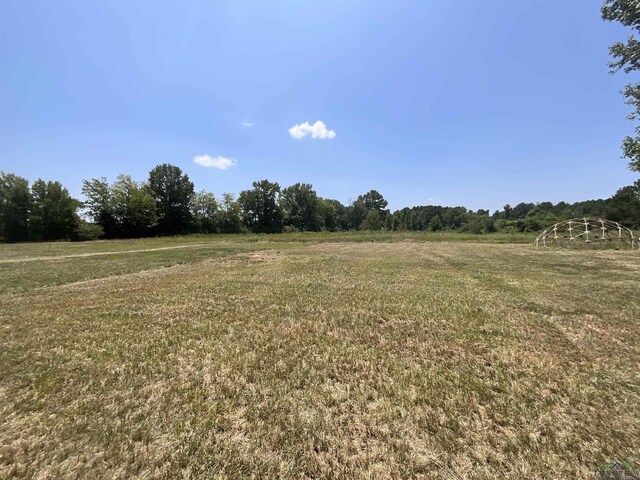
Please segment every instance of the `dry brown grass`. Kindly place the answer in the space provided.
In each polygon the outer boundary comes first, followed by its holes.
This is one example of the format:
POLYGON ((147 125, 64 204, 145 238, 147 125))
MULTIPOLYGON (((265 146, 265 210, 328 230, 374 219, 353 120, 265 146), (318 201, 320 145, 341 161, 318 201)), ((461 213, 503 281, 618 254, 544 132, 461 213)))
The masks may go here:
MULTIPOLYGON (((540 251, 528 246, 411 242, 307 245, 292 250, 285 244, 255 246, 261 251, 233 251, 183 264, 81 282, 65 277, 49 288, 25 288, 0 295, 0 477, 41 478, 466 478, 591 478, 596 467, 612 459, 640 464, 640 302, 638 298, 639 253, 540 251)), ((64 269, 78 258, 46 263, 51 268, 64 269)))

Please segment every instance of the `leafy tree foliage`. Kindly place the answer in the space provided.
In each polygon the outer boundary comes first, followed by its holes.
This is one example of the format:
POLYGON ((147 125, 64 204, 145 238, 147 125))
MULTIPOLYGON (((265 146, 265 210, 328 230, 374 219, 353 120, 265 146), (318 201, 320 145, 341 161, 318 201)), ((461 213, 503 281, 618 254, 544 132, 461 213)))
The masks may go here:
POLYGON ((191 206, 194 193, 194 185, 179 167, 168 164, 162 164, 155 167, 150 171, 148 183, 156 202, 157 224, 158 233, 162 235, 170 235, 188 232, 192 219, 191 206))
MULTIPOLYGON (((622 69, 626 74, 640 69, 640 42, 635 36, 640 30, 640 2, 636 0, 605 0, 602 9, 602 18, 608 21, 616 21, 633 30, 626 42, 617 42, 610 46, 610 53, 613 59, 609 64, 612 74, 622 69)), ((635 136, 628 136, 624 138, 622 146, 623 156, 630 160, 629 166, 633 170, 640 172, 640 125, 635 129, 635 136)), ((640 83, 626 85, 623 93, 627 104, 634 108, 633 112, 627 117, 631 120, 637 120, 640 115, 640 83)))
POLYGON ((445 207, 429 205, 427 206, 419 206, 411 208, 404 208, 390 214, 394 219, 393 224, 395 230, 429 230, 432 220, 437 227, 439 221, 440 223, 439 229, 446 230, 458 229, 473 217, 475 214, 463 207, 445 207), (433 220, 434 216, 438 216, 439 220, 433 220))
POLYGON ((28 239, 28 222, 31 197, 27 180, 11 173, 5 173, 0 171, 0 237, 6 241, 13 242, 24 241, 28 239))
POLYGON ((74 238, 78 230, 79 219, 76 212, 81 203, 71 197, 67 189, 58 182, 46 182, 39 179, 32 184, 31 206, 29 216, 30 239, 37 241, 49 241, 74 238))
POLYGON ((111 190, 106 178, 103 177, 99 179, 83 180, 82 194, 86 197, 84 205, 88 215, 92 218, 94 222, 102 228, 104 237, 109 238, 114 238, 120 236, 117 223, 113 209, 113 205, 111 195, 111 190))
POLYGON ((388 202, 384 198, 377 190, 371 190, 365 194, 358 197, 357 201, 363 203, 365 210, 373 210, 382 213, 387 208, 388 202))
POLYGON ((245 190, 241 192, 238 201, 243 211, 246 224, 253 232, 273 233, 282 231, 283 225, 283 218, 281 209, 279 204, 280 188, 279 184, 270 182, 266 179, 258 182, 253 182, 253 190, 245 190))
POLYGON ((633 185, 624 187, 618 190, 614 196, 609 200, 607 208, 607 218, 617 221, 626 225, 631 225, 636 227, 640 226, 640 180, 637 180, 633 185))
POLYGON ((410 228, 413 230, 425 230, 426 226, 428 222, 428 217, 424 213, 417 209, 416 209, 411 212, 410 219, 410 228))
POLYGON ((310 184, 297 183, 282 190, 280 198, 280 203, 283 212, 285 224, 294 227, 298 230, 303 231, 317 231, 322 221, 318 213, 318 198, 316 193, 310 184))
POLYGON ((59 182, 36 180, 30 190, 28 181, 13 174, 0 172, 0 239, 11 242, 30 240, 34 241, 72 239, 77 238, 78 228, 80 220, 76 212, 80 205, 59 182))
POLYGON ((242 209, 231 193, 224 193, 222 201, 218 208, 217 217, 217 227, 221 233, 238 233, 242 232, 244 227, 242 209))
POLYGON ((477 234, 482 234, 495 232, 496 230, 494 222, 488 215, 477 215, 472 218, 466 223, 462 226, 461 230, 467 232, 477 234))
POLYGON ((514 217, 517 218, 521 218, 526 216, 536 205, 532 203, 525 203, 523 202, 518 204, 514 207, 513 208, 511 212, 514 217))
POLYGON ((527 209, 518 210, 517 215, 512 211, 508 218, 505 211, 497 212, 492 216, 496 228, 501 231, 528 232, 537 231, 563 219, 588 216, 606 218, 620 222, 630 228, 640 228, 640 181, 636 181, 633 185, 627 186, 620 189, 610 199, 603 199, 591 200, 569 204, 565 202, 554 204, 550 202, 542 202, 536 205, 527 203, 527 209))
POLYGON ((213 233, 217 231, 217 227, 218 205, 213 194, 203 190, 194 194, 191 206, 193 222, 192 230, 197 233, 213 233))
MULTIPOLYGON (((389 212, 386 209, 388 203, 378 191, 374 190, 370 191, 358 197, 348 208, 347 214, 348 222, 348 228, 356 230, 361 229, 369 229, 372 225, 369 221, 363 226, 365 219, 373 220, 373 216, 368 213, 372 211, 377 213, 380 225, 386 224, 386 216, 389 212)), ((377 220, 374 225, 378 224, 377 220)))
POLYGON ((439 215, 435 214, 431 219, 429 222, 428 226, 428 230, 433 231, 439 231, 443 229, 443 224, 441 219, 439 215))
POLYGON ((376 231, 382 229, 382 223, 379 212, 375 210, 368 210, 366 216, 364 220, 360 226, 360 230, 367 230, 376 231))
POLYGON ((109 185, 105 178, 84 181, 82 191, 86 198, 84 205, 88 216, 103 230, 105 238, 126 238, 150 235, 157 222, 156 209, 156 202, 153 192, 148 184, 135 182, 129 175, 119 175, 113 185, 109 185))
POLYGON ((336 211, 336 218, 337 222, 336 229, 339 230, 347 230, 351 228, 349 223, 348 208, 337 200, 333 199, 325 199, 332 205, 336 211))
MULTIPOLYGON (((392 213, 387 210, 387 202, 379 192, 371 190, 346 207, 339 200, 320 198, 309 184, 297 183, 281 191, 279 184, 265 180, 254 182, 251 190, 242 191, 237 201, 232 194, 224 193, 219 203, 211 192, 191 192, 189 179, 177 169, 153 168, 151 176, 173 179, 165 184, 187 182, 182 188, 190 200, 187 231, 205 233, 277 232, 295 230, 333 231, 346 230, 457 230, 481 234, 495 231, 514 232, 534 232, 566 218, 592 216, 616 220, 631 228, 640 228, 640 180, 617 191, 611 198, 592 200, 570 204, 563 202, 519 203, 513 207, 508 204, 491 215, 484 208, 474 211, 461 207, 447 207, 430 205, 399 209, 392 213)), ((75 214, 80 202, 74 200, 60 183, 37 180, 30 189, 28 181, 15 175, 0 173, 0 240, 7 241, 74 239, 88 240, 100 237, 113 238, 137 237, 158 234, 158 195, 147 182, 135 182, 129 175, 119 175, 111 186, 105 178, 84 181, 82 191, 86 198, 84 205, 86 214, 93 222, 88 222, 75 214)), ((177 230, 165 230, 163 234, 172 234, 177 230)))
POLYGON ((148 184, 135 182, 129 175, 119 175, 116 181, 111 188, 111 196, 113 212, 121 235, 125 237, 138 237, 150 235, 157 222, 156 209, 157 204, 153 191, 148 184))
POLYGON ((319 227, 322 230, 333 231, 350 230, 349 207, 347 207, 337 200, 333 199, 319 198, 318 201, 318 211, 321 221, 319 227))
POLYGON ((365 206, 363 201, 355 200, 347 209, 347 217, 349 229, 359 230, 367 214, 367 210, 365 206))
POLYGON ((80 218, 77 231, 75 235, 75 239, 79 241, 89 241, 96 240, 100 238, 104 235, 104 231, 100 225, 93 223, 88 222, 80 218))

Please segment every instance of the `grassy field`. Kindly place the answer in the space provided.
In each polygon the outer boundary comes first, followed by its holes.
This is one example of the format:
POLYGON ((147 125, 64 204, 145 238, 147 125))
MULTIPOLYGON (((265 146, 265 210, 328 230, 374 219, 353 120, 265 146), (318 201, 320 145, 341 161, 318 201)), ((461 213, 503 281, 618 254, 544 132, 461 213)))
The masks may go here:
POLYGON ((593 470, 612 459, 640 465, 640 251, 536 251, 525 237, 412 234, 221 236, 62 244, 2 245, 0 254, 0 478, 483 478, 594 478, 593 470))

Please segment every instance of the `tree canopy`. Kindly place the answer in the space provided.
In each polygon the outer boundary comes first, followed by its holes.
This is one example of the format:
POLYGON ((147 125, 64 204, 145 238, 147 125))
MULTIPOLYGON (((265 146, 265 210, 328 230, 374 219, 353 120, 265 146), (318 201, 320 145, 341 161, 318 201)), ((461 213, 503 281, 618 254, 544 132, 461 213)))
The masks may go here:
POLYGON ((289 187, 283 189, 281 196, 281 204, 284 216, 285 224, 289 225, 301 231, 313 231, 318 230, 321 221, 318 215, 318 198, 316 193, 310 184, 297 183, 289 187))
POLYGON ((192 201, 193 226, 192 230, 197 233, 213 233, 217 231, 217 225, 216 227, 218 205, 213 194, 202 190, 194 194, 192 201))
POLYGON ((272 183, 265 179, 257 182, 253 182, 253 189, 249 190, 245 190, 240 193, 238 201, 243 212, 246 224, 251 230, 255 232, 270 233, 282 231, 283 221, 282 212, 279 203, 280 191, 280 187, 278 183, 272 183))
MULTIPOLYGON (((626 74, 640 70, 640 42, 635 35, 640 32, 640 2, 636 0, 605 0, 602 9, 602 18, 608 21, 616 21, 627 27, 631 28, 631 34, 625 42, 617 42, 610 46, 610 52, 612 59, 609 64, 612 74, 622 69, 626 74)), ((636 126, 635 135, 625 137, 622 144, 623 157, 629 159, 629 165, 632 170, 640 172, 640 126, 636 126)), ((626 86, 623 92, 627 104, 633 107, 633 111, 627 116, 631 120, 637 120, 640 115, 640 83, 633 83, 626 86)))
POLYGON ((46 181, 39 179, 31 186, 31 205, 29 216, 30 239, 38 241, 44 240, 49 241, 72 238, 78 229, 79 219, 76 212, 81 203, 69 196, 69 191, 56 181, 46 181))
POLYGON ((102 228, 105 238, 114 238, 118 236, 118 228, 113 209, 111 194, 111 190, 106 178, 103 177, 99 179, 83 180, 82 193, 86 198, 84 205, 88 215, 102 228))
POLYGON ((153 230, 157 223, 157 204, 154 198, 154 193, 148 184, 135 182, 129 175, 119 175, 115 182, 111 188, 111 193, 112 207, 114 215, 122 236, 127 237, 139 237, 149 235, 153 230))
POLYGON ((148 183, 156 203, 157 221, 157 230, 160 235, 185 233, 189 230, 192 219, 191 204, 194 193, 194 185, 178 166, 167 164, 162 164, 155 167, 150 171, 148 183))
POLYGON ((7 241, 13 242, 24 241, 28 239, 28 225, 30 205, 31 198, 27 180, 11 173, 0 172, 0 236, 7 241))

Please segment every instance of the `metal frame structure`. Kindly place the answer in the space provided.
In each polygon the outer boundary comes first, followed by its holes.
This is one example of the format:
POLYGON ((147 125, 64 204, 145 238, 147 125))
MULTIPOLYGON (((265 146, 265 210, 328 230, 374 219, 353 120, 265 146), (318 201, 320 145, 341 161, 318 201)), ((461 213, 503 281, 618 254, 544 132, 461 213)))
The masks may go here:
POLYGON ((542 247, 591 248, 626 248, 633 249, 639 247, 639 241, 634 236, 632 230, 614 221, 599 218, 586 217, 582 218, 574 218, 557 223, 544 230, 535 240, 535 247, 542 247))

